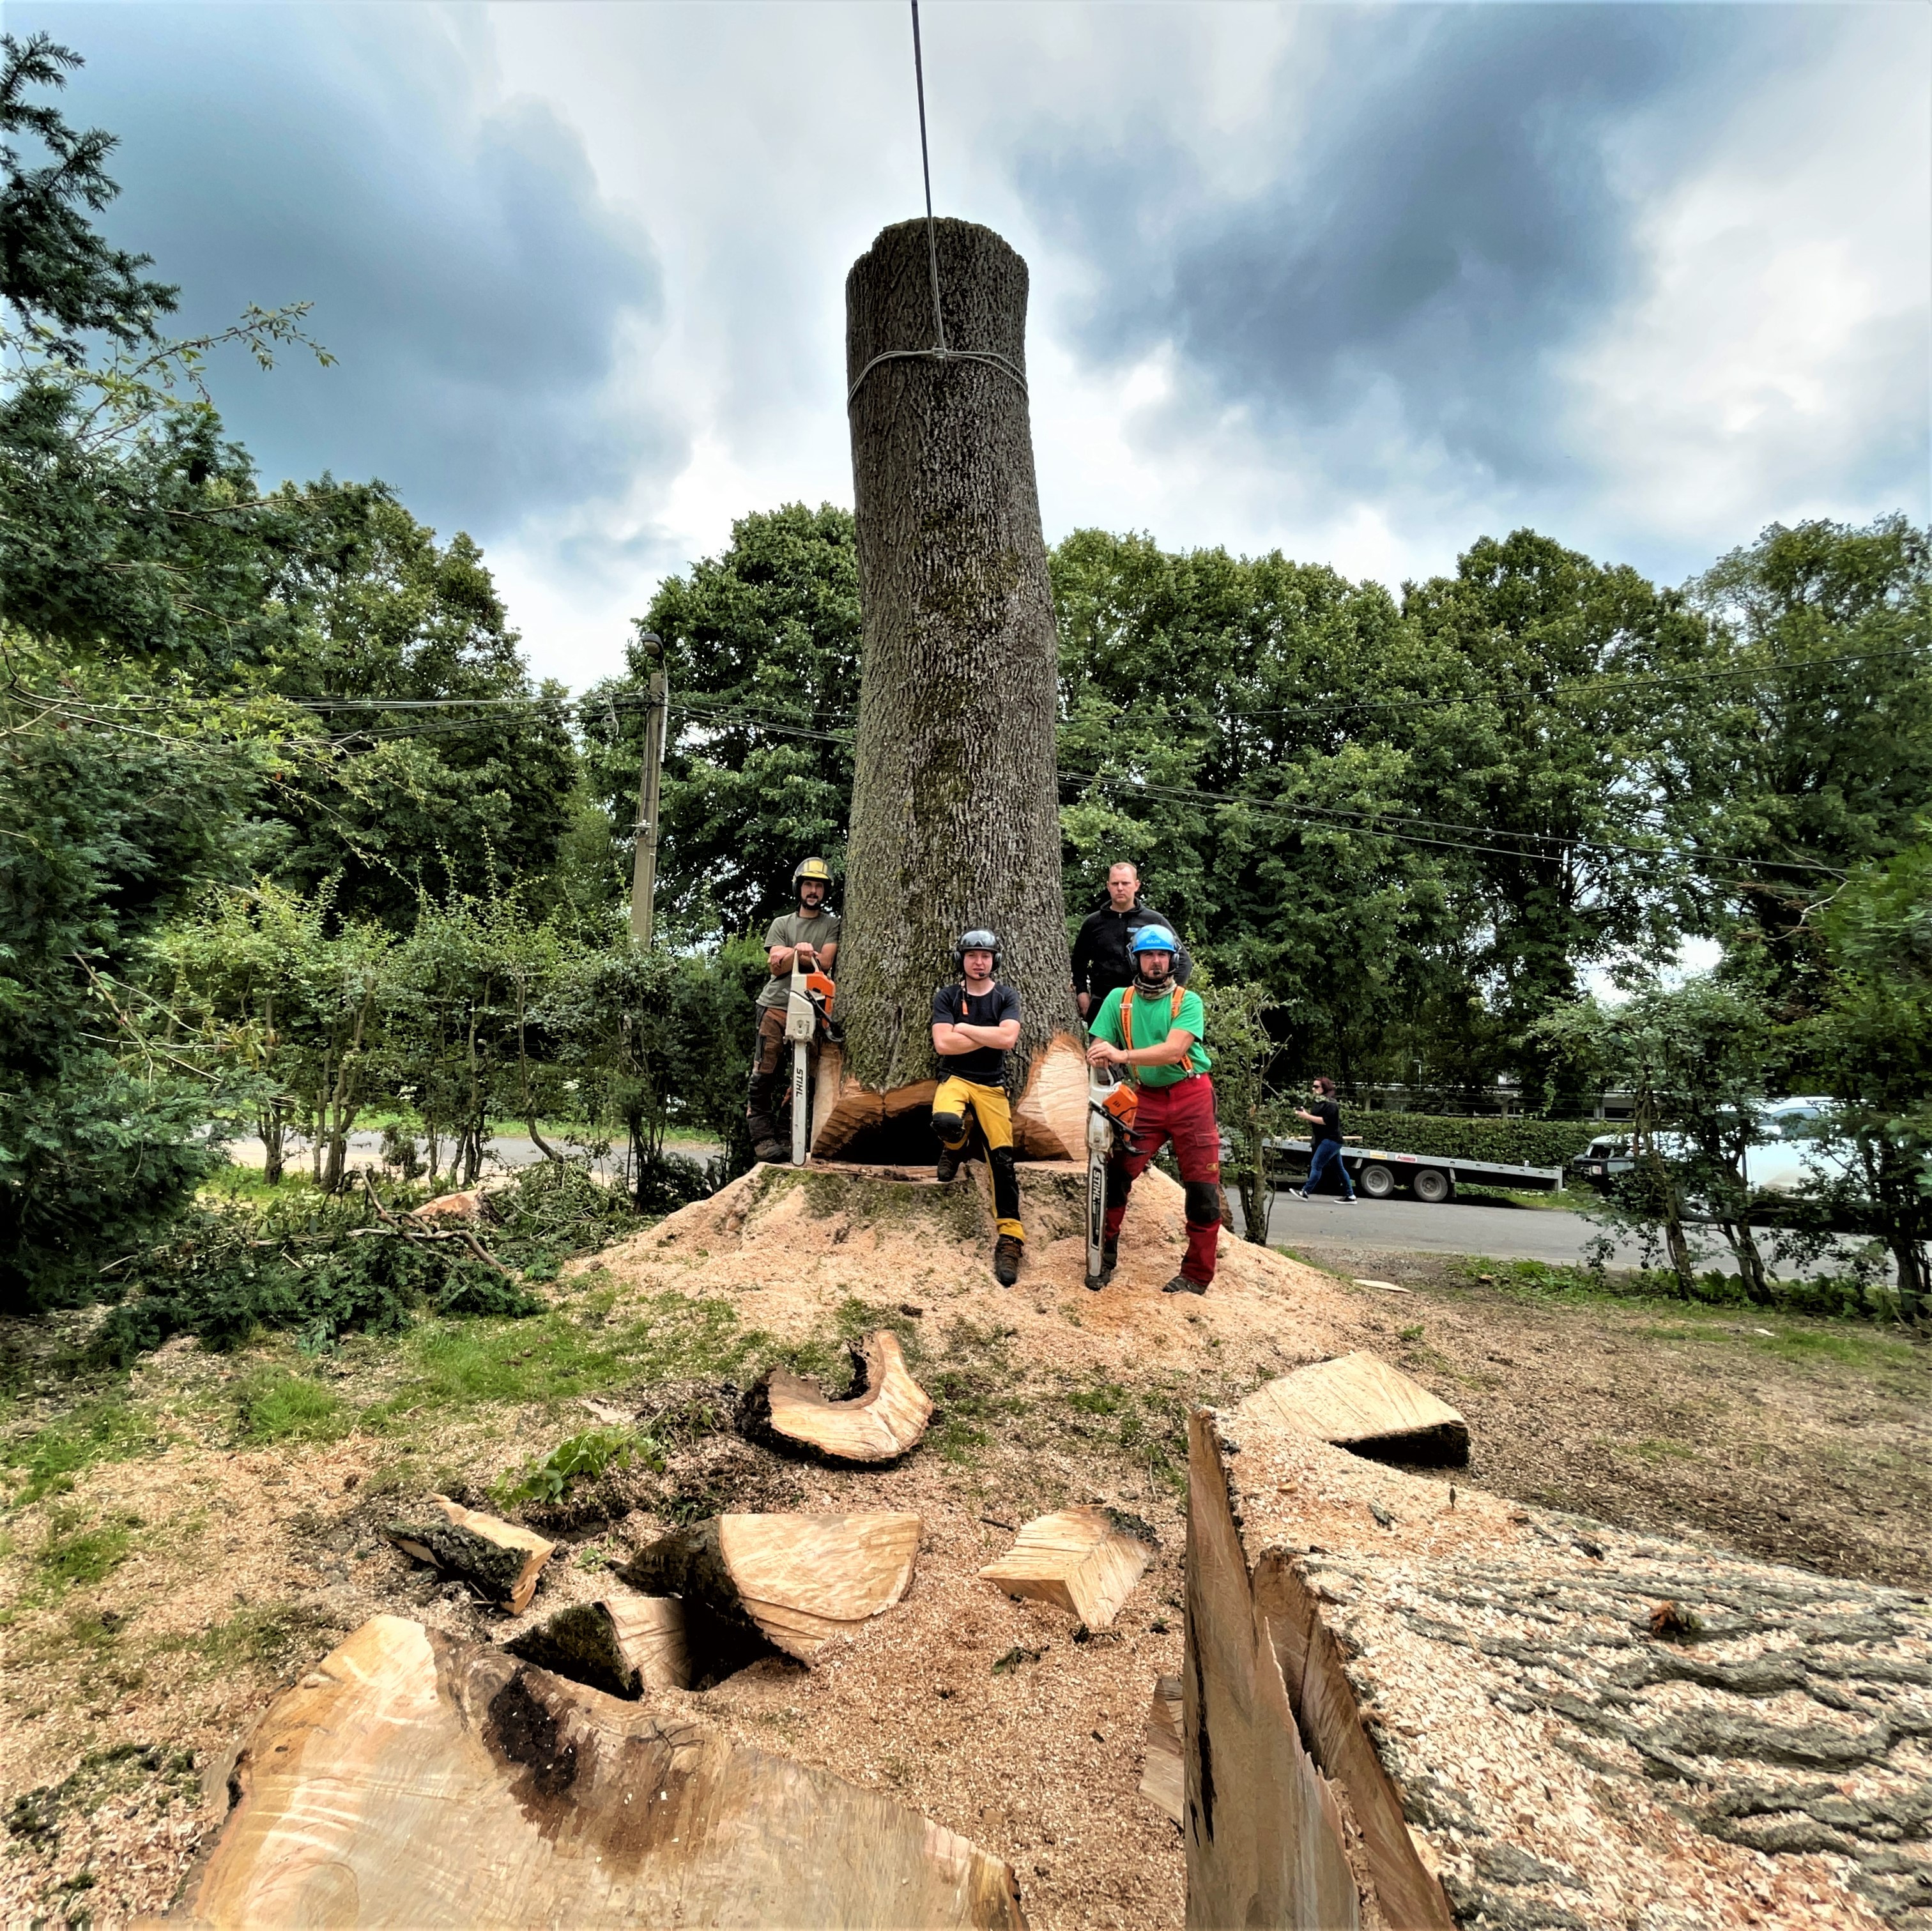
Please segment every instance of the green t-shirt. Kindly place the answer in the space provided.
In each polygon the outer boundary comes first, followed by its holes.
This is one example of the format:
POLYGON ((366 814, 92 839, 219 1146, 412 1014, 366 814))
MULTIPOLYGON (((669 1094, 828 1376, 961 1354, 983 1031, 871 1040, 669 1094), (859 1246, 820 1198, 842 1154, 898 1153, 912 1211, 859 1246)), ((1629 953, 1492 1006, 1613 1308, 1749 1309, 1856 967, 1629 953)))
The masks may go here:
POLYGON ((1204 1008, 1198 993, 1184 991, 1178 1012, 1173 1009, 1171 991, 1164 991, 1152 1000, 1137 991, 1131 1009, 1132 1040, 1122 1037, 1120 1012, 1125 988, 1117 988, 1108 994, 1090 1027, 1091 1036, 1130 1051, 1162 1044, 1174 1027, 1192 1034, 1192 1042, 1185 1062, 1158 1066, 1139 1066, 1125 1069, 1130 1078, 1150 1087, 1172 1085, 1190 1075, 1208 1072, 1212 1062, 1202 1042, 1204 1032, 1204 1008))
MULTIPOLYGON (((842 924, 838 914, 822 910, 810 918, 800 913, 782 915, 772 921, 765 942, 766 949, 808 943, 818 950, 838 942, 842 924)), ((757 1005, 766 1008, 784 1006, 791 986, 789 974, 770 977, 758 997, 757 1005)))

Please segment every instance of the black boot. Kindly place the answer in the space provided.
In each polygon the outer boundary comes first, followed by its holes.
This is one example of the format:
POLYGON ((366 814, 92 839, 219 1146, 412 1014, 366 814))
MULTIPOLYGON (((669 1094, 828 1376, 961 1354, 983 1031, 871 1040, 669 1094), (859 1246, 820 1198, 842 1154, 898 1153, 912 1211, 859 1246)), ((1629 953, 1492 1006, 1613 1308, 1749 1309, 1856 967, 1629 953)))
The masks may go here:
POLYGON ((940 1183, 949 1183, 956 1178, 967 1150, 964 1144, 957 1147, 942 1146, 938 1157, 936 1168, 936 1178, 940 1183))
POLYGON ((1023 1241, 1016 1237, 1002 1234, 996 1240, 993 1264, 994 1276, 1002 1286, 1012 1287, 1016 1282, 1023 1249, 1023 1241))

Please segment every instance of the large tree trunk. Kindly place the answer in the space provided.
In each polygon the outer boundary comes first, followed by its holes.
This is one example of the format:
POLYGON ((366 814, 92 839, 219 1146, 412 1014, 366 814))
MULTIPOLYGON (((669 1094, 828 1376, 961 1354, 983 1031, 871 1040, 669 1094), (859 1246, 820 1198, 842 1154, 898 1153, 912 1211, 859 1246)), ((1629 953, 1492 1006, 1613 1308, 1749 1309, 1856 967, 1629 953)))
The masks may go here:
MULTIPOLYGON (((814 1151, 838 1152, 858 1129, 903 1113, 892 1097, 936 1077, 928 1029, 932 991, 953 970, 952 946, 966 928, 991 926, 1003 943, 1002 977, 1021 993, 1023 1030, 1007 1078, 1016 1101, 1040 1076, 1057 1042, 1059 1062, 1078 1054, 1064 922, 1055 754, 1057 645, 1023 382, 1028 270, 1010 247, 986 227, 950 220, 937 223, 937 269, 948 359, 921 354, 937 340, 926 222, 888 227, 848 276, 848 370, 864 652, 838 1005, 844 1035, 841 1085, 886 1102, 827 1111, 814 1151)), ((1022 1151, 1074 1156, 1083 1110, 1064 1130, 1036 1104, 1021 1136, 1022 1151)))

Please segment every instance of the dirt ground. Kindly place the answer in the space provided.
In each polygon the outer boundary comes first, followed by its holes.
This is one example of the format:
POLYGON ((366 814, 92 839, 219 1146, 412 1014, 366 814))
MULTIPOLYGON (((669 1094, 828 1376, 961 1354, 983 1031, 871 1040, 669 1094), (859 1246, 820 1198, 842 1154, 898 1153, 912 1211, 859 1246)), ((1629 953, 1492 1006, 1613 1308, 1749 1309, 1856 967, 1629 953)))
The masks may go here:
POLYGON ((1642 1528, 1689 1526, 1753 1553, 1889 1581, 1928 1578, 1927 1352, 1869 1333, 1606 1303, 1532 1303, 1422 1262, 1371 1288, 1224 1238, 1220 1278, 1205 1299, 1159 1292, 1179 1260, 1180 1189, 1152 1173, 1137 1188, 1117 1282, 1099 1296, 1083 1290, 1077 1176, 1036 1168, 1027 1176, 1028 1263, 1015 1291, 997 1286, 979 1197, 881 1177, 765 1170, 559 1279, 550 1314, 530 1322, 438 1323, 306 1363, 281 1343, 226 1359, 172 1343, 117 1392, 31 1385, 19 1400, 0 1477, 14 1498, 0 1545, 1 1917, 103 1924, 165 1906, 213 1823, 236 1741, 273 1693, 373 1613, 396 1612, 488 1640, 502 1619, 393 1549, 382 1531, 438 1489, 530 1521, 560 1541, 538 1607, 595 1594, 610 1564, 670 1524, 724 1508, 916 1509, 925 1527, 907 1600, 808 1671, 774 1658, 674 1702, 740 1736, 884 1789, 1012 1862, 1034 1925, 1173 1926, 1183 1913, 1179 1833, 1137 1789, 1153 1681, 1179 1666, 1185 1417, 1292 1367, 1360 1345, 1376 1348, 1464 1411, 1475 1442, 1470 1483, 1642 1528), (779 1360, 841 1380, 840 1342, 889 1323, 940 1410, 924 1446, 899 1468, 865 1473, 788 1463, 731 1435, 724 1388, 779 1360), (1029 1516, 1088 1499, 1118 1504, 1153 1523, 1161 1552, 1111 1631, 1095 1633, 976 1580, 1029 1516), (615 1467, 556 1503, 504 1504, 490 1491, 614 1411, 634 1416, 664 1450, 662 1468, 615 1467))

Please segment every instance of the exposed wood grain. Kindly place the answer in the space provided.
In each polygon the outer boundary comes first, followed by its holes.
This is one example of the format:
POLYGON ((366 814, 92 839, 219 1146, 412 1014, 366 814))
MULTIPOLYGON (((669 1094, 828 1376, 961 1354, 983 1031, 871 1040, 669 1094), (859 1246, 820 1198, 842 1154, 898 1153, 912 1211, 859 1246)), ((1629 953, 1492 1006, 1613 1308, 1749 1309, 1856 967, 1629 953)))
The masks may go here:
POLYGON ((1466 1420, 1458 1412, 1371 1351, 1359 1351, 1303 1368, 1266 1384, 1240 1403, 1235 1411, 1242 1417, 1303 1428, 1320 1439, 1361 1453, 1424 1463, 1466 1463, 1470 1438, 1466 1420))
POLYGON ((844 1399, 830 1399, 812 1384, 783 1369, 773 1369, 752 1390, 741 1417, 746 1432, 782 1448, 801 1449, 833 1460, 872 1464, 893 1461, 908 1453, 923 1438, 934 1405, 908 1370, 898 1337, 890 1330, 877 1330, 852 1351, 856 1391, 844 1399))
POLYGON ((1152 1558, 1154 1538, 1147 1525, 1116 1510, 1082 1506, 1040 1517, 1023 1525, 1012 1549, 1000 1561, 980 1570, 980 1576, 1011 1595, 1050 1602, 1072 1612, 1090 1630, 1107 1629, 1152 1558))
POLYGON ((530 1606, 541 1572, 556 1546, 533 1531, 470 1509, 438 1494, 430 1499, 442 1516, 395 1524, 387 1531, 392 1540, 417 1561, 431 1562, 476 1588, 487 1600, 504 1604, 518 1615, 530 1606))
POLYGON ((189 1923, 213 1927, 410 1927, 415 1931, 556 1925, 584 1931, 636 1926, 778 1927, 1022 1927, 1012 1870, 972 1844, 879 1794, 566 1681, 489 1646, 469 1646, 398 1618, 368 1622, 271 1706, 236 1765, 239 1798, 182 1914, 189 1923))
POLYGON ((675 1597, 656 1597, 622 1591, 595 1602, 569 1606, 503 1645, 509 1652, 549 1671, 620 1697, 634 1700, 650 1690, 689 1688, 692 1679, 682 1606, 675 1597))
POLYGON ((1144 1736, 1144 1757, 1139 1792, 1157 1804, 1178 1825, 1184 1821, 1184 1780, 1183 1752, 1184 1696, 1182 1679, 1178 1676, 1162 1676, 1155 1682, 1144 1736))

